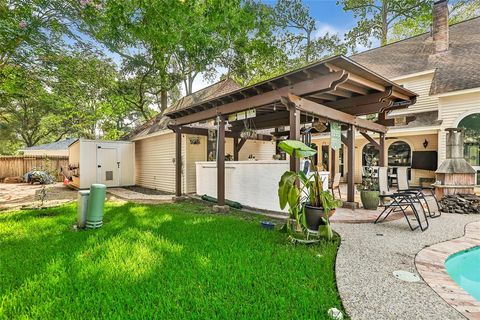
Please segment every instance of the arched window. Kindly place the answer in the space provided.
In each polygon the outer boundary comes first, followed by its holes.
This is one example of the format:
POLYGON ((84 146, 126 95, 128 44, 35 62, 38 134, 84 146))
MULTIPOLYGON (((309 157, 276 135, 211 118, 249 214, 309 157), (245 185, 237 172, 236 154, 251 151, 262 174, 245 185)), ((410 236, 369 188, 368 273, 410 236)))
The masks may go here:
POLYGON ((464 156, 466 161, 477 171, 477 180, 476 184, 480 186, 480 113, 474 113, 464 118, 459 122, 458 127, 465 129, 464 152, 464 156))
POLYGON ((362 166, 367 166, 368 161, 370 158, 372 162, 371 165, 374 166, 378 166, 379 156, 379 150, 375 148, 373 144, 369 143, 363 147, 362 154, 362 166))
POLYGON ((466 161, 471 165, 475 167, 480 166, 480 113, 476 113, 468 116, 462 119, 458 125, 459 128, 465 128, 465 136, 464 153, 466 161))
POLYGON ((411 166, 411 148, 406 142, 402 141, 398 141, 391 144, 388 149, 388 166, 411 166))

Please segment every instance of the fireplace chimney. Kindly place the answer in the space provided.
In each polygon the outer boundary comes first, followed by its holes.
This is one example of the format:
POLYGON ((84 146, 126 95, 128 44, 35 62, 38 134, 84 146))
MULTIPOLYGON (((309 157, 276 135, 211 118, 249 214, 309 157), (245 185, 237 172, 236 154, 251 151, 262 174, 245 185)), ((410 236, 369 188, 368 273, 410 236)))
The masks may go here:
POLYGON ((435 187, 437 198, 442 199, 445 195, 461 193, 464 194, 473 194, 474 192, 476 171, 472 167, 464 158, 464 130, 461 128, 449 128, 444 130, 446 131, 446 158, 436 171, 436 180, 435 187))
POLYGON ((448 8, 448 0, 439 0, 434 3, 432 12, 433 18, 432 32, 435 49, 435 53, 443 52, 448 50, 449 46, 449 32, 448 19, 449 15, 448 8))

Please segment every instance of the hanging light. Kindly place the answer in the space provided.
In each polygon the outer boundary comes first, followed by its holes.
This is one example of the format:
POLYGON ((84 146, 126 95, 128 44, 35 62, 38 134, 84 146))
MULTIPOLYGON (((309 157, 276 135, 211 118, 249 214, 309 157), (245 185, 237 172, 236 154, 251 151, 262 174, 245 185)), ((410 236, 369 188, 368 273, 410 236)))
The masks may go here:
POLYGON ((320 134, 320 132, 324 132, 327 128, 327 125, 323 122, 319 121, 314 123, 313 122, 313 126, 320 134))

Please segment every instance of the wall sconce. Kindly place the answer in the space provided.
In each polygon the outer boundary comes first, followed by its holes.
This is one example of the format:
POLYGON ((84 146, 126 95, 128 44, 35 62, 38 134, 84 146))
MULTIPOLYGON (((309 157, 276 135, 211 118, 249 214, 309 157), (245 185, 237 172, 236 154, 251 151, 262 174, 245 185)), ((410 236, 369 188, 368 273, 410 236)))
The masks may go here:
POLYGON ((200 138, 196 136, 192 137, 190 137, 189 140, 191 145, 196 145, 200 144, 200 138))
POLYGON ((428 142, 426 138, 425 141, 423 143, 424 148, 427 148, 428 144, 428 142))

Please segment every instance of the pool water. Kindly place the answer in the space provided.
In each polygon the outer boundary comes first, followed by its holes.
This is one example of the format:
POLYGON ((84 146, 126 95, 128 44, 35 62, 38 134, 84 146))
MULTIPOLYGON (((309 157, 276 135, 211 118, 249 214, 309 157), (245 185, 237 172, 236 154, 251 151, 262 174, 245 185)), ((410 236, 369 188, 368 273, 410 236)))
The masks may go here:
POLYGON ((448 273, 455 281, 460 286, 477 300, 480 301, 480 247, 476 247, 471 249, 470 249, 453 254, 445 261, 445 266, 448 273))

